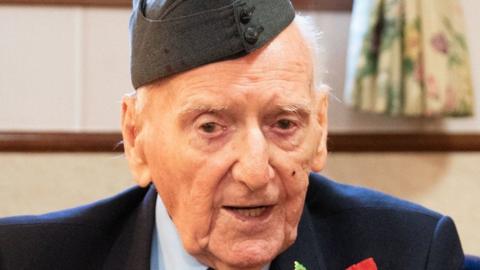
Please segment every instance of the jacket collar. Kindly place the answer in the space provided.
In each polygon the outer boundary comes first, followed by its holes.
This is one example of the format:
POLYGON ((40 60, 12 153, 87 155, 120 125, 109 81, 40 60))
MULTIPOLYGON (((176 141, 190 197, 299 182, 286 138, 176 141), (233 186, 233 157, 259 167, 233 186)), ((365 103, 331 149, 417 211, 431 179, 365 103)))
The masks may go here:
POLYGON ((143 270, 150 270, 150 264, 151 248, 154 224, 155 212, 155 205, 157 194, 154 186, 150 185, 146 192, 145 196, 140 200, 140 204, 123 220, 117 221, 124 224, 119 225, 119 232, 111 232, 115 234, 113 243, 103 269, 108 270, 126 270, 130 269, 143 270))
POLYGON ((308 269, 325 270, 326 266, 320 249, 317 245, 316 237, 312 222, 310 213, 307 207, 305 206, 298 228, 297 240, 287 250, 282 253, 273 261, 270 270, 294 270, 294 262, 297 261, 303 265, 308 269))

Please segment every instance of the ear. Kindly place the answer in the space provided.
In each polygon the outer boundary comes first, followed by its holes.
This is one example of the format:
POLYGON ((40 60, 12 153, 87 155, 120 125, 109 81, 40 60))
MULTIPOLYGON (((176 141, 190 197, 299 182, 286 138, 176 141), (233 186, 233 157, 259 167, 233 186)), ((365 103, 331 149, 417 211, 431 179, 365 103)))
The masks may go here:
POLYGON ((314 152, 314 157, 312 163, 312 171, 318 172, 322 170, 326 164, 327 152, 328 119, 328 90, 322 90, 324 89, 316 91, 315 95, 317 110, 317 120, 320 127, 320 137, 318 146, 315 153, 314 152))
POLYGON ((144 187, 148 185, 151 181, 151 174, 147 163, 145 157, 142 140, 141 141, 142 127, 137 119, 136 106, 135 106, 137 99, 136 94, 128 94, 123 97, 122 102, 122 116, 121 123, 123 140, 124 150, 130 170, 135 180, 139 186, 144 187))

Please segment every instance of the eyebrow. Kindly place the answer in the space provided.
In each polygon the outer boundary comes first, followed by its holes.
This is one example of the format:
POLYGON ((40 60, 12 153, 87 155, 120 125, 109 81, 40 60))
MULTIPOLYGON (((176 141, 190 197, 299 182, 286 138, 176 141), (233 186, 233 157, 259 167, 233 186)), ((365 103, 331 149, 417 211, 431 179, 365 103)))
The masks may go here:
POLYGON ((206 112, 216 113, 227 110, 228 106, 225 104, 210 104, 199 101, 189 101, 184 104, 180 107, 179 112, 180 118, 183 118, 193 113, 206 112))
POLYGON ((279 101, 278 104, 273 104, 272 108, 268 114, 271 115, 276 115, 284 113, 292 113, 298 116, 303 119, 308 121, 310 115, 311 115, 312 111, 310 103, 306 100, 300 99, 301 100, 296 99, 295 101, 279 101))
POLYGON ((280 111, 289 112, 301 115, 310 115, 312 111, 308 105, 303 103, 290 103, 286 104, 275 105, 275 110, 280 111))

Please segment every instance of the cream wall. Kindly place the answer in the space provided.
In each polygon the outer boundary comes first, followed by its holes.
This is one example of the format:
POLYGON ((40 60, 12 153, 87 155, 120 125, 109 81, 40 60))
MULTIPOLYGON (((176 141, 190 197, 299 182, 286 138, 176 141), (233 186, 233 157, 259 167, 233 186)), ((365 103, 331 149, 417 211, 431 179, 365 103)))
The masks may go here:
POLYGON ((0 130, 73 130, 114 131, 119 128, 119 102, 123 94, 131 91, 129 75, 128 26, 129 11, 125 8, 44 7, 12 6, 0 5, 0 130))

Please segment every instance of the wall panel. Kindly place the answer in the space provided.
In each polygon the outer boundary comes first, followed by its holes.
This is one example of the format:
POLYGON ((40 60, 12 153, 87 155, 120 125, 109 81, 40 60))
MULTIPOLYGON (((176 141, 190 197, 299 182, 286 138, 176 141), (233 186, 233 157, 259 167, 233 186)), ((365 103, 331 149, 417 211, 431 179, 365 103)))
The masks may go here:
POLYGON ((128 9, 114 8, 115 9, 89 8, 84 10, 84 69, 83 116, 82 129, 98 131, 118 130, 121 110, 120 101, 123 94, 133 91, 130 81, 129 70, 129 54, 128 21, 129 13, 128 9))
POLYGON ((80 109, 75 98, 82 83, 80 58, 77 57, 82 45, 79 41, 77 27, 81 22, 81 15, 78 8, 44 7, 8 7, 0 6, 0 31, 1 35, 0 48, 0 130, 23 129, 27 130, 50 129, 75 129, 77 121, 76 116, 80 109))

